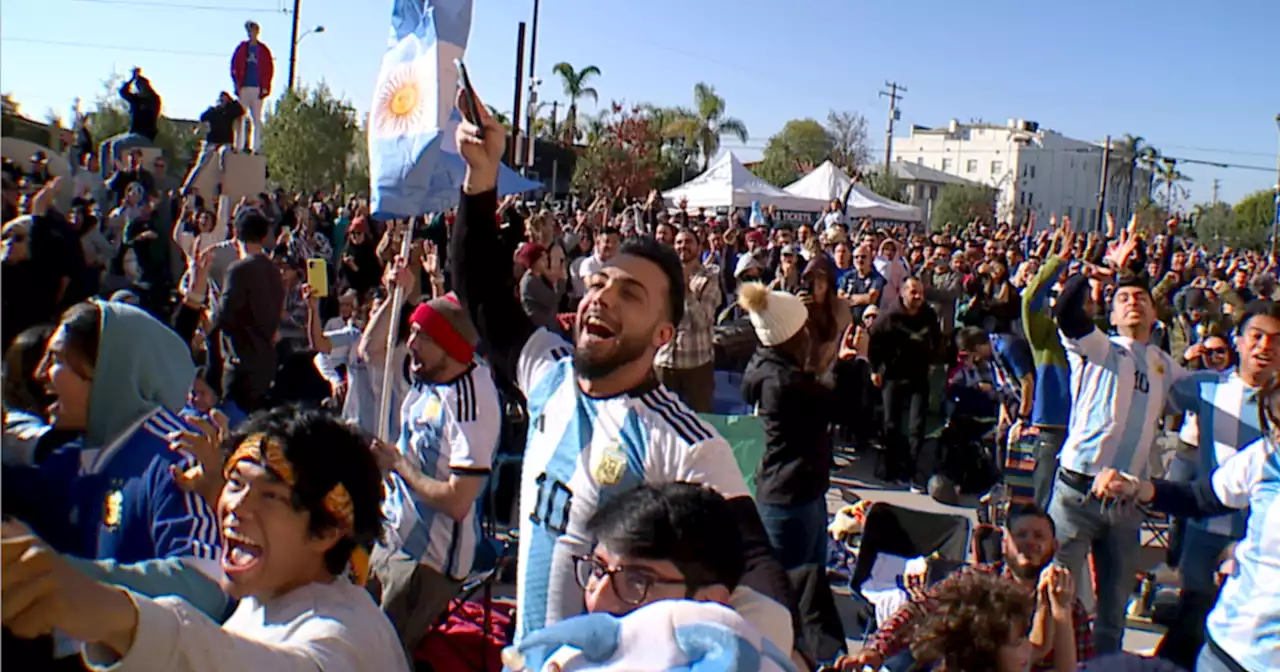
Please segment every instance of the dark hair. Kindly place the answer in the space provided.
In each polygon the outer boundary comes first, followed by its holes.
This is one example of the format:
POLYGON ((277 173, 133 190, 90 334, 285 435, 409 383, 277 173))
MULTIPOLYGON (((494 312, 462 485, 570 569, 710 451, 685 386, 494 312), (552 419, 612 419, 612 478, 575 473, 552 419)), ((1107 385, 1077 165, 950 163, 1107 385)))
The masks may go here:
POLYGON ((1032 592, 1019 584, 996 574, 973 571, 963 571, 937 585, 933 591, 935 607, 916 628, 911 646, 911 653, 917 662, 950 672, 984 672, 998 669, 998 653, 1000 648, 1010 643, 1011 633, 1025 631, 1029 626, 1034 607, 1032 592))
POLYGON ((1118 275, 1115 287, 1117 291, 1122 288, 1131 287, 1139 288, 1151 297, 1151 289, 1143 276, 1134 273, 1122 272, 1118 275))
POLYGON ((1038 518, 1047 521, 1052 531, 1056 532, 1056 526, 1054 522, 1044 509, 1034 502, 1013 502, 1009 504, 1007 512, 1005 516, 1005 528, 1011 528, 1018 519, 1029 517, 1038 518))
POLYGON ((62 314, 59 325, 64 330, 66 337, 66 348, 84 359, 85 363, 92 367, 96 365, 100 343, 101 311, 96 302, 84 301, 71 306, 62 314))
POLYGON ((45 412, 44 403, 40 400, 47 396, 42 384, 35 382, 35 374, 42 361, 48 340, 54 331, 54 325, 38 325, 21 331, 5 351, 3 363, 4 372, 2 386, 3 402, 7 407, 44 416, 45 412))
POLYGON ((292 487, 292 504, 295 509, 309 513, 309 533, 316 536, 340 524, 324 506, 325 496, 340 482, 350 495, 354 513, 353 529, 323 556, 327 570, 337 576, 343 572, 356 545, 368 549, 380 538, 383 521, 381 502, 383 493, 381 472, 371 450, 371 442, 356 429, 331 415, 295 406, 285 406, 252 414, 224 443, 223 448, 228 457, 249 434, 262 433, 281 442, 285 456, 292 466, 296 481, 292 487))
POLYGON ((738 584, 745 569, 741 540, 726 499, 710 488, 690 483, 670 483, 661 485, 644 484, 616 495, 600 504, 586 524, 587 533, 614 553, 647 560, 671 561, 683 574, 690 594, 702 587, 719 584, 733 590, 738 584))
POLYGON ((971 352, 978 347, 990 343, 990 338, 987 332, 982 328, 971 326, 967 326, 959 330, 956 335, 956 345, 959 350, 965 352, 971 352))
POLYGON ((638 257, 651 262, 659 267, 668 280, 668 315, 672 324, 678 326, 683 318, 685 287, 683 266, 673 250, 650 237, 630 238, 620 246, 618 254, 638 257))
POLYGON ((1237 335, 1243 335, 1245 328, 1252 319, 1256 317, 1268 317, 1274 319, 1280 320, 1280 303, 1269 299, 1255 299, 1247 304, 1240 318, 1237 330, 1237 335))
POLYGON ((234 229, 237 239, 244 243, 253 244, 261 244, 270 236, 271 223, 258 208, 244 208, 235 216, 234 229))
POLYGON ((593 233, 593 237, 604 236, 620 236, 621 234, 618 228, 611 226, 606 226, 593 233))

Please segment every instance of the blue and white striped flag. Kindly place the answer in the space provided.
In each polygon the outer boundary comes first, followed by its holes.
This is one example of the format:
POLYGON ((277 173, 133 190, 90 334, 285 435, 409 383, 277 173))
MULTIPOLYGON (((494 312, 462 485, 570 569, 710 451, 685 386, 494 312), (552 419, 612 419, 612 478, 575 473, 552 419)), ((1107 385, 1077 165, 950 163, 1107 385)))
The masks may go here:
MULTIPOLYGON (((463 58, 468 41, 472 18, 473 0, 394 0, 391 24, 391 44, 383 59, 372 102, 368 127, 372 214, 379 219, 402 218, 437 212, 456 204, 465 165, 458 153, 454 134, 460 117, 454 104, 459 77, 453 60, 463 58)), ((504 167, 499 180, 499 191, 504 194, 538 189, 542 185, 524 179, 504 167)))

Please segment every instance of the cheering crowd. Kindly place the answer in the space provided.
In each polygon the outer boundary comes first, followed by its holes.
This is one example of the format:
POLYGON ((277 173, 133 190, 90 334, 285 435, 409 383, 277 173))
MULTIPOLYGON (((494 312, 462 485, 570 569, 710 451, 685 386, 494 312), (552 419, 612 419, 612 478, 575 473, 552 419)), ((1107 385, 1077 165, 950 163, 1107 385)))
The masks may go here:
MULTIPOLYGON (((432 670, 421 645, 468 579, 486 542, 481 509, 504 455, 519 460, 514 626, 502 663, 511 669, 567 669, 610 662, 618 669, 654 669, 718 658, 729 669, 930 669, 950 672, 1068 670, 1121 650, 1129 605, 1137 592, 1142 520, 1155 511, 1179 517, 1168 562, 1182 577, 1177 620, 1157 654, 1182 669, 1261 672, 1280 668, 1279 517, 1280 309, 1273 301, 1278 260, 1248 249, 1209 253, 1174 222, 1154 236, 1109 221, 1105 231, 1080 234, 1069 220, 956 223, 938 234, 845 219, 838 201, 815 221, 791 226, 770 208, 716 214, 603 192, 571 209, 532 207, 496 192, 505 131, 481 111, 486 132, 464 121, 456 139, 468 167, 457 210, 409 220, 376 221, 358 196, 264 193, 225 209, 126 146, 109 180, 44 178, 8 166, 4 178, 3 278, 4 420, 3 626, 5 662, 29 669, 211 670, 432 670), (910 592, 909 600, 856 650, 829 652, 831 590, 826 578, 829 479, 839 451, 875 462, 885 487, 916 488, 946 502, 1000 488, 1013 454, 1030 455, 1030 494, 1004 508, 999 553, 910 592), (749 486, 732 447, 702 414, 721 413, 723 372, 740 382, 727 396, 760 418, 766 447, 749 486), (925 438, 934 417, 946 423, 939 442, 925 438)), ((91 174, 98 161, 86 139, 76 161, 91 174)))

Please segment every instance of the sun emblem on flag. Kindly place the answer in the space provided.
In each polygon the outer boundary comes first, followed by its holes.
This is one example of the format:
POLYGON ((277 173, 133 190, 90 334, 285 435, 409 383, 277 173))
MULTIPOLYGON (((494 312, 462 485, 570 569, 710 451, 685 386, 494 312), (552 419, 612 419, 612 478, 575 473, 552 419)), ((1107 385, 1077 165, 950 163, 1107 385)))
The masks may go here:
POLYGON ((425 86, 417 61, 408 61, 391 67, 380 82, 371 111, 371 124, 377 135, 393 137, 405 135, 424 130, 428 119, 433 110, 428 100, 430 93, 425 86))

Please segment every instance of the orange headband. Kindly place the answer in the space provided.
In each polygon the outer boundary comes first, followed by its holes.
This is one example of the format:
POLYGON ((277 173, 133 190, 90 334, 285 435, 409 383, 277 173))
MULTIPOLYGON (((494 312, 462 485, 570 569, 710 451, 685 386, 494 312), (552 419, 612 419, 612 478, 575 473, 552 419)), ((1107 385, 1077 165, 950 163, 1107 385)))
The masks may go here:
MULTIPOLYGON (((285 455, 280 441, 263 433, 255 433, 245 438, 237 447, 224 465, 224 478, 229 478, 232 470, 239 461, 248 460, 261 466, 290 487, 296 486, 296 476, 292 465, 285 455)), ((324 496, 323 505, 326 511, 335 518, 346 534, 354 530, 354 507, 349 492, 340 481, 324 496)), ((357 544, 350 558, 355 583, 364 586, 368 575, 369 559, 367 550, 357 544)))

